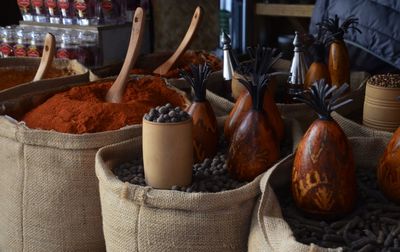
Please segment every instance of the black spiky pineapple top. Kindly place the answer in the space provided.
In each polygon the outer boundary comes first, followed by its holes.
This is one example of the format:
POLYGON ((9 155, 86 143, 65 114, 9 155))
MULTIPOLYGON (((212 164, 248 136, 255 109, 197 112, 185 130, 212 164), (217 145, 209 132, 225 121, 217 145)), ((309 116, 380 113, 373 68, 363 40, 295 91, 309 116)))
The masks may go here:
POLYGON ((204 102, 206 99, 206 82, 211 72, 211 69, 208 63, 206 61, 203 65, 199 64, 200 65, 193 65, 193 64, 190 66, 191 70, 191 74, 183 70, 180 70, 180 74, 192 87, 194 91, 194 101, 199 102, 204 102))
POLYGON ((305 103, 315 110, 318 115, 320 119, 333 120, 331 116, 331 112, 353 101, 352 99, 338 100, 346 91, 349 85, 345 83, 338 88, 327 83, 326 84, 323 78, 322 80, 316 81, 310 88, 299 93, 294 97, 294 99, 305 103))
POLYGON ((339 25, 339 19, 337 15, 335 15, 334 18, 329 18, 323 19, 320 23, 316 24, 321 27, 322 30, 327 32, 330 33, 329 37, 329 41, 336 40, 343 40, 343 38, 344 34, 348 32, 350 29, 354 32, 355 31, 361 33, 361 30, 357 28, 358 23, 358 19, 353 16, 347 17, 341 25, 339 25))
POLYGON ((277 72, 275 73, 269 73, 272 66, 280 57, 281 59, 282 54, 278 54, 276 49, 267 48, 259 46, 255 48, 247 48, 248 53, 251 59, 249 63, 241 63, 236 71, 239 73, 239 80, 246 88, 249 92, 252 99, 252 105, 253 109, 258 111, 262 111, 263 107, 263 100, 265 91, 270 81, 272 76, 280 74, 288 74, 286 73, 277 72))

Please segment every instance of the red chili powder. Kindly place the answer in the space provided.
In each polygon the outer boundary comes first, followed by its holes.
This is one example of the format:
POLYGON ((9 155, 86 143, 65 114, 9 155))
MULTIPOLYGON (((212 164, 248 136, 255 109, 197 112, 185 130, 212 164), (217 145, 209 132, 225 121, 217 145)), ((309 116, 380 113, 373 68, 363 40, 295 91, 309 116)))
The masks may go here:
POLYGON ((54 130, 60 132, 78 134, 100 132, 119 129, 124 126, 136 124, 141 124, 143 115, 152 108, 169 102, 174 106, 185 106, 185 98, 174 90, 167 87, 162 79, 158 78, 145 78, 129 81, 123 99, 122 103, 109 103, 105 102, 105 96, 108 90, 112 86, 112 81, 102 82, 84 86, 75 87, 65 92, 54 95, 45 102, 29 112, 21 119, 25 121, 28 127, 49 130, 54 130))
MULTIPOLYGON (((36 74, 37 69, 32 67, 18 67, 12 68, 7 67, 5 68, 0 68, 0 90, 16 86, 23 83, 31 82, 36 74)), ((66 69, 62 69, 50 68, 44 77, 44 79, 53 78, 72 75, 74 74, 72 70, 66 69)))
MULTIPOLYGON (((168 78, 179 78, 180 76, 179 69, 183 69, 186 71, 190 71, 190 64, 204 64, 204 62, 208 62, 210 64, 212 71, 222 70, 222 62, 215 56, 211 54, 206 53, 197 51, 188 51, 183 55, 170 71, 166 72, 168 73, 162 76, 168 78)), ((131 70, 130 74, 152 74, 152 69, 135 68, 131 70)))

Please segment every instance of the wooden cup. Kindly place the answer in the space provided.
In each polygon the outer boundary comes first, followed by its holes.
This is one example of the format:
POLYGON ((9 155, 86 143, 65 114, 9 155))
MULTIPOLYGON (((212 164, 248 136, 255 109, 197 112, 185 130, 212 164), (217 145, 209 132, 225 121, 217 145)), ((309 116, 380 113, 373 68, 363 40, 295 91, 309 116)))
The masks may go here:
POLYGON ((163 189, 171 189, 172 185, 185 186, 191 185, 192 177, 193 156, 192 133, 193 122, 191 118, 185 121, 174 123, 160 123, 148 121, 143 118, 143 155, 145 179, 147 184, 154 188, 163 189))

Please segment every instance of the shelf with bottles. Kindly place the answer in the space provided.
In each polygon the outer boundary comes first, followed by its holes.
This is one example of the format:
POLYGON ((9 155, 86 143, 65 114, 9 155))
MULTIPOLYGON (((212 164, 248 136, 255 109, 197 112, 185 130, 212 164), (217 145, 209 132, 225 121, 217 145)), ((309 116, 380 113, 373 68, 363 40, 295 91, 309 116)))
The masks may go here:
POLYGON ((271 3, 257 3, 256 6, 256 12, 255 10, 256 15, 271 16, 297 17, 311 17, 313 12, 314 6, 313 4, 291 4, 271 3))
MULTIPOLYGON (((77 25, 85 26, 103 24, 119 24, 127 22, 127 13, 132 10, 127 9, 127 0, 16 0, 20 10, 23 20, 27 22, 52 23, 52 24, 77 25)), ((130 3, 129 8, 135 8, 137 4, 132 7, 130 3)), ((134 1, 133 2, 138 3, 138 1, 134 1)))

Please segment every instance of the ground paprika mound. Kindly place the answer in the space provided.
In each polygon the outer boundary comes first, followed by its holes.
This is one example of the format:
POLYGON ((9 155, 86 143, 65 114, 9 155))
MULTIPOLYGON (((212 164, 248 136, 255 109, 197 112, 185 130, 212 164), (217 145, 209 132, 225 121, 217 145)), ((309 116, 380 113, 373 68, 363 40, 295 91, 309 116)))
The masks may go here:
MULTIPOLYGON (((30 82, 32 81, 36 73, 37 69, 33 67, 7 67, 3 68, 0 68, 0 90, 13 87, 20 84, 30 82)), ((73 71, 67 68, 64 69, 50 68, 48 72, 45 74, 44 79, 54 78, 58 77, 75 75, 73 71)))
MULTIPOLYGON (((168 78, 180 78, 179 69, 183 69, 186 71, 190 71, 190 65, 193 64, 197 65, 206 62, 210 64, 212 71, 217 71, 222 69, 222 61, 215 56, 211 54, 200 51, 187 51, 176 63, 171 70, 166 73, 163 77, 168 78)), ((143 68, 139 67, 131 70, 130 74, 152 74, 153 69, 143 68)))
POLYGON ((105 80, 89 85, 74 87, 64 92, 56 94, 43 103, 26 114, 22 119, 31 128, 37 128, 47 130, 54 130, 60 132, 78 134, 100 132, 112 130, 116 130, 128 125, 141 124, 143 115, 148 112, 151 108, 168 103, 177 106, 185 107, 186 101, 184 97, 176 91, 166 86, 163 79, 155 77, 135 79, 129 81, 123 99, 121 103, 109 103, 105 102, 105 96, 113 81, 111 80, 105 80))

